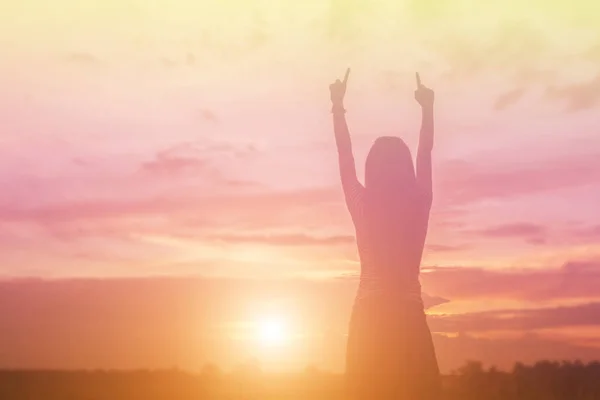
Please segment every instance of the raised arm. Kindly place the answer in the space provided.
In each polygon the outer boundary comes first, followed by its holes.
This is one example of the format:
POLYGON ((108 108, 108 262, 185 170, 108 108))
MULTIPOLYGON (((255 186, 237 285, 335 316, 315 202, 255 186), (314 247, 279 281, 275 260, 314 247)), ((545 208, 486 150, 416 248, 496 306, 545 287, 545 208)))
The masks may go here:
POLYGON ((349 131, 345 117, 345 111, 343 102, 350 70, 349 68, 343 81, 338 80, 330 85, 334 131, 338 154, 341 181, 346 199, 350 207, 353 202, 354 203, 363 188, 357 177, 349 131))
POLYGON ((417 84, 417 89, 415 92, 415 98, 422 108, 422 120, 419 143, 416 162, 416 175, 418 184, 422 189, 428 202, 428 207, 431 207, 432 197, 432 154, 434 138, 434 122, 433 115, 434 91, 424 86, 421 82, 419 74, 416 74, 417 84))

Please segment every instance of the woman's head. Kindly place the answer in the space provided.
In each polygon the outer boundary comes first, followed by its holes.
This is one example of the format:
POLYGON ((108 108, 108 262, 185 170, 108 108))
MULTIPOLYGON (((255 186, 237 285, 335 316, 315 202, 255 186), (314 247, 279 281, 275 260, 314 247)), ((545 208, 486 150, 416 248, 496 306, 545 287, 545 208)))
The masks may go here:
POLYGON ((367 190, 388 193, 401 193, 412 192, 416 183, 415 172, 411 154, 408 147, 403 140, 397 137, 384 136, 377 138, 371 148, 367 157, 365 169, 365 185, 367 190))
POLYGON ((396 137, 380 137, 374 143, 367 157, 365 169, 365 176, 366 198, 365 213, 370 231, 375 239, 377 251, 382 254, 392 254, 399 249, 399 243, 405 243, 408 238, 414 236, 415 208, 418 204, 415 172, 410 151, 404 141, 396 137))

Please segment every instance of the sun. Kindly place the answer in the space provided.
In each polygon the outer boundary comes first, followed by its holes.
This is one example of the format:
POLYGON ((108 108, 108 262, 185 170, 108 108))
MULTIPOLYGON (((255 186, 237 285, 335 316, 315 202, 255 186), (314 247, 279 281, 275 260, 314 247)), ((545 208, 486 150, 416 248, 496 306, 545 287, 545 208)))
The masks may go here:
POLYGON ((260 319, 257 324, 257 332, 259 341, 263 346, 274 347, 285 345, 289 338, 289 333, 285 321, 281 318, 272 316, 260 319))

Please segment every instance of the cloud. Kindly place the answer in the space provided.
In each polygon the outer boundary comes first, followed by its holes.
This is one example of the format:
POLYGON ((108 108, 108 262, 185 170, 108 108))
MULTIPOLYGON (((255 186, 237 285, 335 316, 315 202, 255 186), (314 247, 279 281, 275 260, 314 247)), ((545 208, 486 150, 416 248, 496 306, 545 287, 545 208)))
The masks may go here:
POLYGON ((293 191, 250 193, 239 192, 223 194, 208 193, 198 190, 190 194, 189 187, 184 189, 158 195, 129 198, 101 199, 73 201, 66 201, 34 207, 23 207, 18 204, 6 204, 0 208, 0 218, 6 222, 41 222, 53 224, 60 224, 115 220, 157 216, 161 215, 168 216, 173 220, 183 217, 188 221, 196 221, 200 219, 205 223, 210 223, 213 227, 227 226, 231 223, 238 227, 267 229, 271 226, 280 226, 298 223, 298 215, 305 212, 307 216, 313 216, 316 220, 321 217, 315 210, 321 209, 326 215, 331 215, 330 210, 322 207, 332 203, 337 203, 338 214, 345 214, 340 191, 329 188, 319 188, 293 191))
POLYGON ((547 228, 541 225, 524 222, 516 223, 500 225, 478 230, 470 231, 465 232, 479 237, 494 238, 498 238, 502 239, 507 238, 521 238, 532 244, 545 244, 547 240, 547 228))
POLYGON ((514 104, 519 100, 520 100, 525 93, 525 88, 517 88, 510 91, 504 93, 497 98, 494 104, 494 109, 499 110, 503 110, 514 104))
MULTIPOLYGON (((152 196, 136 196, 136 189, 125 192, 131 196, 110 198, 94 197, 81 200, 56 202, 34 206, 7 204, 0 208, 0 216, 5 232, 15 232, 21 235, 17 246, 11 241, 4 241, 0 245, 4 260, 4 274, 13 275, 104 276, 141 275, 161 273, 179 274, 197 271, 226 275, 250 265, 257 270, 265 267, 259 260, 249 262, 228 260, 226 249, 244 243, 253 243, 268 253, 279 249, 265 249, 266 246, 311 246, 329 247, 318 242, 337 242, 339 246, 353 248, 353 244, 343 245, 351 238, 314 236, 304 223, 315 225, 319 221, 319 229, 329 226, 335 228, 328 219, 332 214, 330 208, 323 206, 331 201, 329 190, 317 190, 285 192, 258 192, 241 184, 232 188, 229 194, 198 189, 190 190, 188 186, 152 196), (197 254, 192 257, 200 262, 197 266, 182 265, 176 262, 183 252, 197 254), (252 232, 279 232, 283 226, 296 234, 276 235, 252 234, 252 232), (27 272, 23 263, 34 266, 43 265, 44 272, 27 272), (221 233, 221 238, 232 242, 215 243, 214 238, 221 233), (36 248, 35 252, 22 253, 21 248, 36 248), (215 257, 223 267, 214 270, 215 257), (212 261, 212 265, 204 266, 204 261, 212 261)), ((311 254, 301 250, 295 257, 298 262, 311 263, 311 254)), ((288 263, 282 255, 282 259, 272 258, 266 263, 288 263)), ((335 207, 339 214, 346 216, 340 197, 339 206, 335 207)), ((272 275, 290 274, 295 272, 273 271, 272 275)), ((333 255, 327 249, 328 258, 333 255)))
POLYGON ((0 208, 0 213, 4 221, 20 222, 25 221, 52 222, 66 222, 87 219, 93 219, 115 217, 130 215, 131 216, 149 214, 160 212, 167 212, 185 205, 189 205, 190 200, 178 198, 155 197, 142 200, 103 200, 87 201, 65 202, 61 204, 46 205, 33 208, 21 208, 16 206, 7 206, 0 208))
POLYGON ((592 303, 583 305, 537 309, 515 309, 488 311, 456 315, 429 316, 431 331, 440 332, 473 332, 496 331, 514 331, 525 332, 543 329, 582 326, 600 326, 600 303, 592 303))
POLYGON ((142 165, 142 170, 149 173, 171 175, 187 172, 204 172, 208 171, 209 163, 205 160, 196 157, 180 156, 166 152, 157 153, 155 160, 147 162, 142 165))
POLYGON ((548 88, 545 95, 547 99, 554 100, 565 100, 567 103, 567 110, 571 112, 586 110, 595 107, 600 100, 600 75, 597 75, 595 78, 588 82, 566 86, 560 86, 558 87, 552 86, 548 88))
MULTIPOLYGON (((74 172, 72 176, 58 179, 18 177, 4 186, 9 194, 0 205, 0 220, 27 233, 22 237, 38 250, 36 254, 20 255, 20 264, 51 255, 63 258, 61 274, 77 273, 75 249, 87 255, 86 268, 93 263, 92 256, 97 254, 99 262, 108 258, 120 259, 120 254, 147 261, 147 254, 155 255, 154 264, 169 265, 175 257, 173 253, 179 244, 135 243, 147 237, 171 238, 193 248, 194 244, 213 246, 218 257, 225 257, 218 250, 221 244, 257 244, 257 248, 278 252, 277 246, 296 247, 283 250, 301 253, 301 246, 312 247, 307 254, 297 254, 305 262, 315 262, 314 253, 327 251, 329 244, 333 250, 324 257, 333 257, 335 250, 341 259, 356 259, 352 227, 339 185, 284 191, 277 191, 226 173, 219 163, 250 159, 262 153, 251 143, 235 144, 214 140, 201 140, 181 143, 158 151, 153 159, 111 163, 111 159, 88 159, 80 155, 76 167, 71 156, 66 160, 74 172)), ((463 219, 474 201, 506 198, 599 182, 600 173, 596 167, 597 157, 575 155, 542 165, 519 164, 503 167, 470 162, 442 164, 436 183, 436 201, 432 217, 435 227, 463 219)), ((540 244, 545 234, 539 229, 518 224, 512 226, 470 227, 478 239, 512 237, 540 244)), ((451 263, 473 244, 440 241, 436 236, 426 251, 450 257, 444 264, 451 263)), ((446 284, 426 291, 447 298, 460 298, 469 294, 471 289, 456 291, 450 285, 460 273, 456 272, 446 284)), ((130 273, 144 263, 131 261, 112 271, 130 273)), ((593 238, 594 229, 579 234, 593 238)), ((0 246, 7 252, 16 252, 7 244, 0 246)), ((147 273, 153 267, 139 268, 139 274, 147 273)), ((102 270, 96 266, 88 270, 97 273, 102 270)), ((453 226, 456 231, 467 229, 453 226)), ((490 288, 491 295, 499 291, 490 288)))
POLYGON ((581 154, 576 156, 566 156, 552 160, 541 160, 536 163, 499 165, 489 166, 463 161, 448 162, 440 166, 437 179, 439 183, 436 189, 438 203, 442 202, 446 205, 466 205, 471 203, 488 199, 500 199, 553 191, 596 183, 600 181, 600 171, 597 167, 597 161, 600 154, 581 154))
POLYGON ((575 237, 579 239, 588 240, 596 240, 600 239, 600 225, 593 225, 595 226, 590 226, 582 228, 578 228, 570 232, 569 235, 575 237))
POLYGON ((478 230, 478 234, 493 237, 500 237, 523 236, 536 236, 541 235, 545 233, 545 227, 536 224, 526 223, 516 223, 512 224, 501 225, 494 227, 479 231, 478 230))
POLYGON ((466 268, 462 267, 446 268, 434 268, 421 275, 422 286, 426 291, 453 300, 497 299, 516 300, 535 302, 570 299, 588 299, 597 297, 600 284, 600 262, 592 260, 591 261, 569 262, 557 269, 530 269, 490 270, 479 268, 466 268))
POLYGON ((273 234, 269 235, 261 234, 224 234, 222 235, 205 235, 200 238, 204 241, 221 241, 229 243, 260 243, 281 246, 308 246, 317 245, 321 246, 340 245, 346 245, 355 243, 355 236, 347 235, 319 236, 304 234, 273 234))
MULTIPOLYGON (((524 164, 492 166, 468 162, 456 163, 447 163, 439 168, 436 191, 436 216, 443 218, 453 206, 463 206, 483 200, 509 198, 586 185, 600 181, 600 172, 596 166, 599 155, 592 154, 565 157, 554 160, 550 160, 538 165, 524 164)), ((207 211, 234 215, 240 218, 242 224, 250 219, 259 219, 267 225, 279 221, 281 225, 290 222, 285 215, 307 216, 304 222, 319 221, 325 216, 327 220, 341 222, 347 220, 339 185, 325 187, 285 192, 266 192, 250 196, 234 193, 229 196, 205 201, 203 206, 207 211)), ((539 242, 543 234, 543 228, 521 224, 511 226, 493 227, 482 233, 491 237, 513 235, 528 236, 531 241, 539 242)), ((202 149, 201 154, 205 151, 212 154, 223 152, 237 158, 254 156, 258 151, 251 145, 235 148, 229 145, 222 145, 215 143, 202 149)), ((184 146, 183 151, 174 151, 184 159, 181 163, 184 167, 189 164, 187 158, 199 153, 195 150, 188 156, 188 151, 184 146)), ((179 160, 175 163, 175 170, 179 167, 179 160)), ((295 218, 294 223, 298 223, 299 219, 295 218)))
POLYGON ((221 168, 217 165, 217 161, 221 161, 222 156, 238 159, 247 158, 257 153, 257 149, 252 144, 240 145, 234 145, 227 143, 210 142, 206 143, 196 142, 184 142, 158 152, 152 161, 144 162, 141 167, 142 171, 151 175, 171 176, 178 175, 190 175, 222 185, 229 186, 253 185, 257 183, 227 177, 221 168))
POLYGON ((465 250, 469 248, 469 246, 467 245, 452 245, 432 244, 427 244, 425 247, 427 251, 430 251, 436 253, 441 253, 456 252, 465 250))
MULTIPOLYGON (((99 181, 97 176, 72 183, 50 182, 36 189, 38 202, 6 201, 0 205, 0 217, 8 223, 41 223, 51 232, 71 232, 74 225, 91 235, 96 226, 98 234, 142 229, 155 229, 154 233, 200 237, 208 229, 238 230, 232 240, 268 240, 263 237, 250 237, 246 232, 282 229, 304 232, 314 231, 313 227, 351 229, 351 223, 344 206, 341 189, 338 185, 288 191, 256 190, 258 183, 227 176, 214 162, 229 157, 236 159, 252 157, 260 153, 252 144, 238 145, 216 142, 200 143, 188 142, 162 150, 151 160, 141 164, 140 170, 127 179, 121 177, 115 182, 112 176, 99 181), (77 198, 66 198, 62 193, 73 193, 72 186, 85 191, 87 195, 77 198), (193 222, 202 219, 202 225, 193 222), (105 182, 103 187, 95 182, 105 182)), ((596 168, 597 156, 579 156, 566 158, 536 166, 483 166, 473 163, 448 163, 439 168, 436 202, 434 209, 436 223, 443 225, 445 220, 463 217, 461 213, 455 214, 451 210, 482 200, 507 198, 593 183, 600 181, 600 171, 596 168)), ((521 237, 539 244, 543 238, 542 228, 518 224, 511 226, 489 227, 478 232, 487 237, 521 237)), ((464 246, 432 244, 427 251, 446 253, 463 250, 464 246)), ((279 237, 279 244, 293 239, 279 237)), ((306 242, 312 239, 296 237, 297 240, 306 242)), ((334 239, 350 242, 350 237, 334 239)))

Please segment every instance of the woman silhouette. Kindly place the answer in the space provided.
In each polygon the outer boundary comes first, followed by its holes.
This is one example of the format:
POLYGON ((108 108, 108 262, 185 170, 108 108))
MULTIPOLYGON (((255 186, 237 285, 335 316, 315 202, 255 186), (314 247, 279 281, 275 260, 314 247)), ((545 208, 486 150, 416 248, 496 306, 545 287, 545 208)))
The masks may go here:
POLYGON ((418 72, 415 98, 422 108, 422 124, 415 172, 410 151, 405 143, 398 137, 380 137, 375 140, 366 160, 364 186, 358 182, 343 102, 350 69, 342 82, 338 80, 330 86, 335 135, 339 158, 340 175, 347 206, 354 224, 361 267, 360 282, 351 317, 347 347, 346 372, 349 393, 352 399, 408 399, 413 400, 438 399, 440 384, 439 372, 431 335, 427 324, 422 300, 419 273, 432 199, 432 178, 431 155, 433 144, 433 114, 434 92, 421 84, 418 72))

